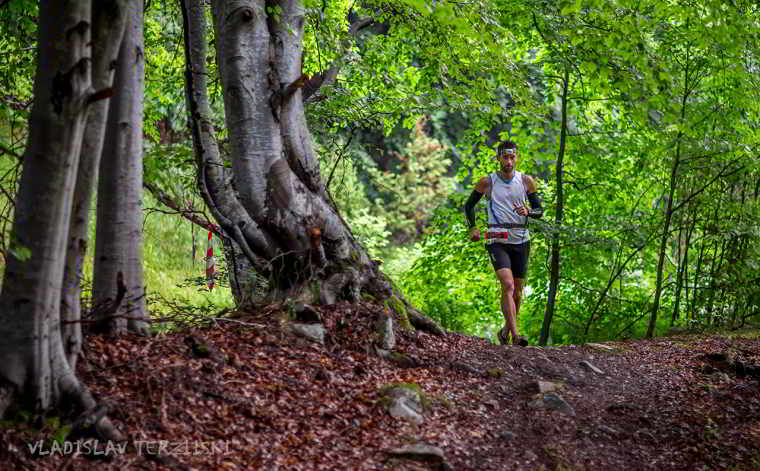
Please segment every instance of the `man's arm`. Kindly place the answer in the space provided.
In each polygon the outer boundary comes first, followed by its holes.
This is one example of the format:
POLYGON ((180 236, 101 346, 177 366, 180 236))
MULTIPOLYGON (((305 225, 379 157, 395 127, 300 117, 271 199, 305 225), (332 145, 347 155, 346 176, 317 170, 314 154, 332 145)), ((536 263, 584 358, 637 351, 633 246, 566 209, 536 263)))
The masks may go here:
POLYGON ((490 185, 490 180, 486 177, 479 180, 464 206, 465 214, 470 232, 470 236, 471 240, 475 241, 479 240, 480 236, 479 231, 476 226, 475 215, 474 209, 477 203, 488 190, 488 186, 490 185))
POLYGON ((543 207, 542 209, 540 198, 537 191, 537 185, 535 179, 528 175, 523 175, 523 182, 526 188, 527 195, 531 208, 526 215, 531 218, 540 219, 543 215, 543 207))
POLYGON ((465 211, 465 215, 468 223, 468 228, 472 229, 476 226, 475 217, 475 213, 474 209, 476 205, 482 197, 483 193, 478 192, 477 190, 473 190, 471 194, 467 200, 464 207, 465 211))

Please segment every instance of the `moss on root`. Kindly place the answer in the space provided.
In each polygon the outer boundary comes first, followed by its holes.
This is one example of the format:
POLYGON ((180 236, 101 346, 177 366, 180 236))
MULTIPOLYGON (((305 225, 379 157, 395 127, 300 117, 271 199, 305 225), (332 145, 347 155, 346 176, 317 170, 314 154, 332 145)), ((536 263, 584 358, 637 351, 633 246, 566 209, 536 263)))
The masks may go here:
POLYGON ((388 309, 396 313, 399 321, 399 325, 403 328, 407 330, 414 330, 409 319, 408 313, 403 301, 396 296, 392 294, 389 298, 384 301, 384 306, 388 309))

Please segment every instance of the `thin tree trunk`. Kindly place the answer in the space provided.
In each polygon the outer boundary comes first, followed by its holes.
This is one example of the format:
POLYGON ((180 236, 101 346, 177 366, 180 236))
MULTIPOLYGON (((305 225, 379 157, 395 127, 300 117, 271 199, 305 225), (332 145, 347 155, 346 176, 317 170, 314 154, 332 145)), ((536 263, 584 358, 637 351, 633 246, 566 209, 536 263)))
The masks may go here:
POLYGON ((689 311, 691 313, 691 317, 692 321, 696 321, 696 313, 698 298, 700 297, 699 284, 700 279, 703 265, 706 241, 703 238, 700 244, 700 249, 697 261, 697 266, 695 271, 694 278, 692 293, 691 307, 689 311))
POLYGON ((126 297, 116 313, 130 318, 112 316, 104 321, 103 327, 112 333, 135 332, 144 334, 148 332, 145 316, 145 303, 142 260, 142 218, 141 205, 142 183, 142 106, 144 71, 143 18, 142 1, 129 2, 127 25, 119 53, 114 86, 116 93, 110 106, 98 187, 95 263, 93 277, 93 305, 102 305, 116 299, 117 281, 121 272, 127 289, 126 297))
MULTIPOLYGON (((87 249, 91 202, 103 145, 104 134, 109 105, 109 100, 103 99, 92 104, 90 108, 82 146, 76 181, 66 255, 66 267, 64 276, 61 309, 63 341, 70 366, 75 369, 77 357, 81 349, 82 333, 80 320, 81 314, 81 289, 82 269, 87 249)), ((113 92, 111 87, 113 79, 112 65, 116 59, 126 23, 125 5, 126 0, 101 1, 93 13, 92 42, 92 84, 97 94, 109 97, 113 92)))
MULTIPOLYGON (((709 276, 708 280, 710 285, 706 289, 707 302, 705 303, 705 307, 710 306, 705 310, 706 314, 705 325, 709 325, 712 321, 712 310, 711 306, 713 297, 714 279, 716 260, 718 256, 718 247, 719 241, 715 240, 713 249, 712 250, 712 256, 710 259, 709 276)), ((713 215, 711 220, 713 225, 716 223, 720 205, 714 205, 713 215)), ((709 224, 706 229, 709 231, 717 231, 717 225, 711 228, 709 224)))
MULTIPOLYGON (((564 215, 564 191, 563 186, 564 160, 567 132, 567 98, 569 86, 569 65, 566 65, 563 81, 560 141, 556 169, 556 201, 555 224, 557 231, 561 227, 564 215)), ((559 286, 560 264, 560 246, 559 233, 555 231, 552 236, 551 249, 550 276, 550 282, 547 301, 539 342, 541 346, 546 345, 550 334, 551 323, 555 309, 556 296, 559 286)))
MULTIPOLYGON (((673 201, 677 184, 677 177, 679 168, 681 161, 681 151, 683 131, 679 130, 676 140, 676 153, 671 167, 668 196, 659 250, 659 255, 657 267, 656 276, 654 299, 651 310, 647 332, 647 337, 653 337, 656 325, 659 309, 663 283, 663 275, 665 258, 673 213, 673 201)), ((685 120, 687 106, 687 102, 689 95, 688 89, 690 76, 689 75, 689 60, 687 55, 684 77, 684 90, 681 104, 680 123, 683 124, 685 120)))
MULTIPOLYGON (((684 301, 683 299, 684 311, 683 319, 688 321, 689 315, 690 298, 689 295, 690 291, 689 286, 689 277, 691 272, 689 263, 687 262, 684 266, 683 279, 684 301)), ((696 229, 698 221, 698 216, 695 211, 693 218, 693 224, 691 228, 691 235, 693 237, 694 230, 696 229)), ((688 260, 688 257, 691 252, 691 236, 690 238, 686 248, 686 257, 688 260)))
POLYGON ((718 242, 717 240, 713 258, 710 269, 710 284, 708 297, 708 301, 706 306, 708 318, 708 323, 712 324, 716 324, 716 317, 713 312, 716 287, 716 277, 722 266, 725 254, 725 250, 728 242, 720 243, 720 252, 718 252, 718 242))
MULTIPOLYGON (((688 261, 689 246, 695 225, 696 225, 696 215, 694 215, 691 223, 687 229, 686 234, 686 240, 684 253, 679 262, 676 285, 675 302, 671 319, 671 326, 674 326, 676 322, 680 317, 681 294, 685 278, 688 261)), ((679 238, 679 245, 680 243, 680 236, 679 238)))
POLYGON ((228 277, 232 294, 238 309, 243 310, 254 309, 256 305, 264 300, 269 291, 269 284, 267 279, 257 273, 255 269, 250 263, 244 252, 236 242, 227 237, 223 237, 222 239, 224 257, 227 265, 228 277))
MULTIPOLYGON (((740 237, 741 241, 732 260, 734 260, 737 264, 740 260, 744 260, 747 256, 748 250, 750 246, 749 236, 744 235, 740 237)), ((734 303, 730 323, 731 327, 735 326, 737 317, 740 315, 740 304, 742 303, 740 295, 743 290, 735 290, 734 303)))
MULTIPOLYGON (((617 268, 611 275, 605 288, 600 295, 592 310, 584 329, 584 337, 588 335, 589 330, 597 312, 605 299, 615 280, 620 276, 620 296, 623 297, 622 288, 622 275, 627 265, 633 260, 634 256, 646 247, 651 237, 644 243, 643 243, 629 254, 627 258, 617 268)), ((621 253, 623 249, 621 246, 621 253)))

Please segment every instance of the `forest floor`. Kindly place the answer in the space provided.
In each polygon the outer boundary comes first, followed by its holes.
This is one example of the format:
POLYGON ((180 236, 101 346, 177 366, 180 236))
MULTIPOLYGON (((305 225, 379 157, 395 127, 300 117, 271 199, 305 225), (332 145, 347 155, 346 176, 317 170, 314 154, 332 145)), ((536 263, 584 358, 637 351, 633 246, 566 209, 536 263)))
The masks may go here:
POLYGON ((73 453, 72 436, 56 444, 49 439, 60 432, 50 420, 39 428, 5 423, 0 430, 0 469, 71 469, 414 470, 760 470, 760 341, 758 332, 736 332, 731 335, 699 335, 543 348, 491 345, 482 339, 451 333, 444 337, 398 329, 395 362, 370 354, 375 306, 363 304, 319 307, 327 332, 325 346, 291 335, 270 311, 219 323, 212 327, 151 337, 89 337, 77 371, 100 402, 111 406, 110 418, 131 440, 125 451, 108 442, 80 442, 80 454, 73 453), (415 383, 423 393, 424 419, 420 424, 390 416, 384 387, 394 383, 415 383))

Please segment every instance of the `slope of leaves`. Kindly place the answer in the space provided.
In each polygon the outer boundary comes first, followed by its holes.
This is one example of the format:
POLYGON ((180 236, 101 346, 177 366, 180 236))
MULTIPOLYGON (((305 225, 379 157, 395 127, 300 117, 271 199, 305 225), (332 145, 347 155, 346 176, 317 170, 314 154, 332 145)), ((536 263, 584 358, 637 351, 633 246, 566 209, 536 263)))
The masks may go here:
POLYGON ((442 448, 451 467, 457 470, 754 469, 760 466, 760 341, 755 338, 694 336, 611 343, 605 349, 588 345, 541 348, 492 345, 478 338, 451 333, 442 338, 398 329, 398 350, 416 361, 417 367, 400 367, 367 353, 372 349, 369 322, 380 308, 367 304, 339 305, 319 309, 328 331, 325 347, 292 336, 272 310, 214 323, 212 327, 154 337, 90 337, 78 372, 101 402, 112 406, 111 416, 134 443, 166 439, 171 445, 161 457, 131 447, 127 453, 112 455, 106 460, 92 456, 30 456, 27 444, 56 434, 47 424, 40 429, 8 423, 0 430, 0 461, 15 469, 197 469, 334 470, 429 469, 419 463, 390 460, 386 450, 420 440, 442 448), (425 421, 419 426, 394 419, 384 410, 381 387, 396 382, 418 384, 426 396, 425 421), (561 384, 559 393, 575 411, 575 416, 528 406, 536 397, 535 383, 538 379, 561 384), (585 360, 603 371, 600 375, 580 366, 585 360), (205 443, 200 451, 191 444, 205 443))

